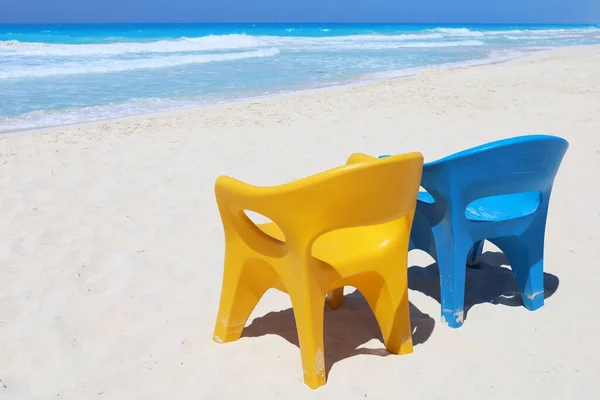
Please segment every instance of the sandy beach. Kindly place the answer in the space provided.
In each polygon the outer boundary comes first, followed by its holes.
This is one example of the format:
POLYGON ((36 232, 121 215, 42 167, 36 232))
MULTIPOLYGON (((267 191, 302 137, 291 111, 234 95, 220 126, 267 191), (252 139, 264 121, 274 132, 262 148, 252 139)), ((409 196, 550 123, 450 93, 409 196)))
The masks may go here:
POLYGON ((231 399, 235 398, 334 399, 387 399, 403 397, 417 399, 594 398, 600 391, 600 347, 596 341, 600 323, 600 274, 598 270, 600 211, 600 47, 572 47, 536 54, 501 64, 444 71, 431 70, 414 77, 122 119, 0 135, 0 399, 231 399), (468 309, 464 326, 456 331, 440 323, 439 285, 432 259, 417 251, 409 253, 409 275, 414 354, 393 357, 385 351, 375 319, 361 296, 348 287, 345 304, 338 310, 325 312, 325 349, 329 383, 314 392, 304 385, 290 298, 271 289, 253 312, 241 340, 221 345, 211 341, 221 288, 224 248, 223 232, 214 196, 214 180, 224 174, 255 185, 276 185, 343 164, 354 151, 373 155, 422 151, 426 162, 489 141, 530 133, 546 133, 563 137, 571 143, 554 185, 547 227, 545 257, 546 306, 533 313, 522 307, 506 259, 492 246, 486 245, 482 269, 468 271, 466 301, 468 309))

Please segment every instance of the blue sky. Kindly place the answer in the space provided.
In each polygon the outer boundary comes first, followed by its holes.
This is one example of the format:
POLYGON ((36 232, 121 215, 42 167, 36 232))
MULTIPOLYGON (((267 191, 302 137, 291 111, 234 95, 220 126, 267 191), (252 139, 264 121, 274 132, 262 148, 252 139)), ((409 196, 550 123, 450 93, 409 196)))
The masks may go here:
POLYGON ((296 22, 429 22, 500 23, 504 22, 525 23, 600 23, 600 0, 385 0, 172 0, 0 0, 0 23, 63 22, 296 22))

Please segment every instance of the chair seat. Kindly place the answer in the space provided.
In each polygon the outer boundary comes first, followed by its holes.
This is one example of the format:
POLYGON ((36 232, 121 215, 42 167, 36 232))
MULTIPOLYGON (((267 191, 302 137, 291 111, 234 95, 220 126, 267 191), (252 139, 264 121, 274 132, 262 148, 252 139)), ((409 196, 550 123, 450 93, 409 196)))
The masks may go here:
MULTIPOLYGON (((526 216, 535 213, 541 202, 541 194, 538 192, 526 192, 522 193, 508 194, 482 198, 474 201, 467 205, 465 212, 465 216, 468 220, 484 222, 496 222, 509 220, 526 216)), ((436 203, 433 196, 427 192, 421 191, 418 195, 418 200, 423 203, 430 204, 436 203)))
MULTIPOLYGON (((359 227, 343 229, 327 233, 318 238, 313 246, 313 256, 318 259, 333 266, 340 267, 349 263, 354 263, 360 260, 364 260, 376 256, 390 244, 390 238, 395 236, 399 226, 397 221, 384 224, 364 227, 359 227)), ((285 236, 276 223, 266 223, 256 225, 266 234, 280 241, 285 241, 285 236)))
POLYGON ((496 222, 509 220, 523 217, 534 213, 540 205, 542 195, 538 192, 526 192, 524 193, 508 194, 488 197, 475 200, 468 205, 465 212, 465 217, 472 221, 477 221, 496 222))
POLYGON ((433 204, 435 201, 432 195, 429 193, 425 191, 420 191, 418 194, 418 201, 429 204, 433 204))

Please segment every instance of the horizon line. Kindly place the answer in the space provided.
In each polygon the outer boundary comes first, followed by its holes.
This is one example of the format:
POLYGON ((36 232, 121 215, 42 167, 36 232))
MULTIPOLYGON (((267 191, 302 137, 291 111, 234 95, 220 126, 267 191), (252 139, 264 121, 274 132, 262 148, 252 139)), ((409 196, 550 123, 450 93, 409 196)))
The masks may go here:
POLYGON ((163 24, 200 25, 235 24, 256 25, 279 24, 297 24, 299 25, 320 24, 341 25, 346 24, 363 25, 367 24, 390 25, 433 25, 437 24, 452 25, 600 25, 600 22, 411 22, 403 21, 389 22, 373 21, 355 22, 351 21, 343 22, 327 22, 323 21, 309 22, 280 21, 260 22, 241 22, 237 21, 219 22, 212 21, 196 22, 187 21, 183 22, 172 21, 168 22, 133 21, 101 22, 91 22, 89 21, 81 22, 4 22, 0 21, 0 25, 41 25, 45 24, 58 25, 94 25, 111 24, 116 25, 139 24, 163 24))

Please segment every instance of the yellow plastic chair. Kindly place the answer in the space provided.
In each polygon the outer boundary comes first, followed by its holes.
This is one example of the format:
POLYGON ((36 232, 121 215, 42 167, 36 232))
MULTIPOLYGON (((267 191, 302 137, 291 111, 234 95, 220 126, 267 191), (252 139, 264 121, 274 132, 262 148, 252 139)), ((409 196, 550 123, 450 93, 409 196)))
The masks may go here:
POLYGON ((412 353, 412 344, 407 284, 407 263, 409 239, 421 177, 423 156, 416 152, 376 160, 361 154, 353 154, 346 165, 286 184, 272 187, 255 187, 226 176, 218 177, 214 188, 225 232, 225 262, 220 303, 213 339, 219 343, 234 341, 240 337, 249 316, 264 293, 271 287, 290 294, 298 334, 305 383, 313 390, 326 383, 326 376, 323 344, 323 318, 325 297, 330 293, 329 304, 334 307, 341 304, 342 286, 354 286, 364 295, 378 322, 386 348, 392 354, 412 353), (269 218, 273 223, 255 225, 243 210, 253 211, 269 218))

